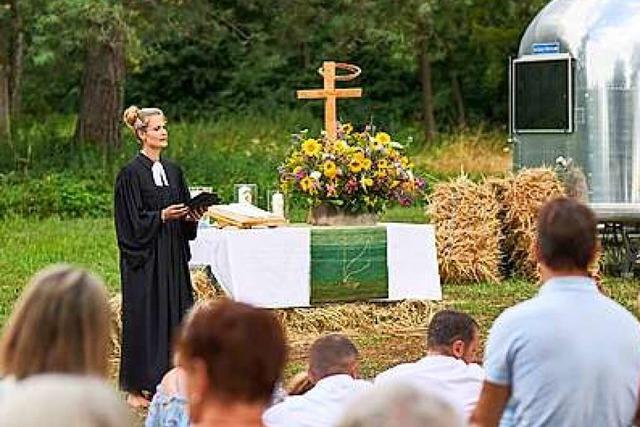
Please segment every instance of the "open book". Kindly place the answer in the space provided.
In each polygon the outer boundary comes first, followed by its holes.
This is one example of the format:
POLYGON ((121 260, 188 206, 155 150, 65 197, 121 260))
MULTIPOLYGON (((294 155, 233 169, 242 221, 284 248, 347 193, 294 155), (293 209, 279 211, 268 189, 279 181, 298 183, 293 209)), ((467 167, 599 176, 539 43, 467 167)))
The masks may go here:
POLYGON ((286 219, 282 217, 261 209, 250 204, 242 203, 231 203, 233 204, 211 206, 207 212, 210 217, 217 221, 220 226, 225 226, 230 225, 245 228, 250 228, 256 226, 267 226, 272 227, 282 225, 286 223, 286 219))

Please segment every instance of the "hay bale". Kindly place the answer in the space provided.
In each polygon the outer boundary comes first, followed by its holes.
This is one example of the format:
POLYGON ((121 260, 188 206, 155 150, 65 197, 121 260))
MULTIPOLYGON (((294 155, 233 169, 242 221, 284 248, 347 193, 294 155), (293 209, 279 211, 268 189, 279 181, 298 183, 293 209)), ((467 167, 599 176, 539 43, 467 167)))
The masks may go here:
POLYGON ((565 195, 564 187, 553 170, 548 168, 535 168, 531 169, 523 169, 514 176, 503 195, 503 203, 506 238, 506 249, 511 258, 516 274, 532 280, 539 280, 539 275, 533 249, 536 232, 536 221, 538 213, 543 204, 552 199, 565 195))
POLYGON ((500 270, 501 260, 500 249, 503 236, 501 229, 502 225, 499 217, 500 207, 491 184, 483 183, 477 184, 464 175, 453 180, 435 185, 429 210, 432 221, 436 227, 436 241, 440 274, 443 281, 456 283, 463 282, 479 282, 484 281, 499 282, 502 277, 500 270))
POLYGON ((419 300, 408 300, 400 302, 378 303, 358 302, 339 304, 329 304, 317 307, 282 309, 273 310, 286 330, 288 339, 292 343, 309 341, 310 338, 331 332, 339 332, 343 333, 369 331, 388 333, 405 333, 409 331, 416 331, 424 329, 439 306, 438 304, 432 302, 419 300))
POLYGON ((122 301, 121 294, 117 294, 109 300, 110 318, 111 323, 110 326, 110 336, 109 343, 110 347, 108 363, 110 376, 116 376, 118 372, 121 352, 122 315, 122 301))
POLYGON ((503 177, 489 177, 485 178, 484 182, 493 193, 498 205, 498 216, 501 226, 502 239, 500 239, 500 266, 499 268, 502 278, 506 278, 511 277, 514 268, 506 237, 508 234, 508 226, 505 220, 506 216, 505 194, 512 184, 514 178, 513 174, 510 173, 503 177))
POLYGON ((217 298, 220 294, 214 285, 213 281, 205 269, 201 268, 191 270, 191 279, 194 296, 196 301, 204 301, 217 298))

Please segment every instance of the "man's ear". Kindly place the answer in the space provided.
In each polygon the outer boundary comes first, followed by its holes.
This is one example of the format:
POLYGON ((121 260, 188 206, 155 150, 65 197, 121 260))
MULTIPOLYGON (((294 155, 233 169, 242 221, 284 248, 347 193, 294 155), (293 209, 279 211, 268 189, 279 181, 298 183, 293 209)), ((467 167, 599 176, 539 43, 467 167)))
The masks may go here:
POLYGON ((355 358, 353 361, 349 363, 348 371, 349 375, 355 379, 359 378, 359 361, 355 358))
POLYGON ((465 352, 465 344, 463 340, 458 339, 454 341, 451 345, 451 355, 457 359, 461 359, 464 356, 465 352))
POLYGON ((307 377, 309 381, 313 384, 316 384, 319 380, 319 378, 314 373, 310 366, 307 371, 307 377))
POLYGON ((531 248, 533 252, 535 260, 539 263, 542 263, 543 261, 541 254, 541 251, 539 242, 537 238, 532 242, 532 246, 531 248))

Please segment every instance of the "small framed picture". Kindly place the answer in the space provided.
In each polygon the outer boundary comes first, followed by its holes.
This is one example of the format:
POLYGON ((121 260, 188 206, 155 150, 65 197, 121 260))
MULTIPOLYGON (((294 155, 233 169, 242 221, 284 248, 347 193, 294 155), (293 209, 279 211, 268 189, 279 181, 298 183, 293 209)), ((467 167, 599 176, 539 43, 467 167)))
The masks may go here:
POLYGON ((257 203, 257 184, 234 184, 234 200, 236 203, 256 205, 257 203))

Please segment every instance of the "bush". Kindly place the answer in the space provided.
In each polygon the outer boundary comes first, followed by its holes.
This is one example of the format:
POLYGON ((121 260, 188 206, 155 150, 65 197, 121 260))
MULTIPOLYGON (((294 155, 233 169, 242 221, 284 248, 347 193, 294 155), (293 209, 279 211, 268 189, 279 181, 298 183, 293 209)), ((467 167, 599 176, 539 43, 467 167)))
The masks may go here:
POLYGON ((29 178, 15 174, 0 175, 0 218, 17 217, 21 216, 41 218, 53 216, 64 218, 91 217, 111 216, 113 203, 111 183, 102 183, 96 179, 83 179, 71 174, 51 173, 38 178, 29 178))

